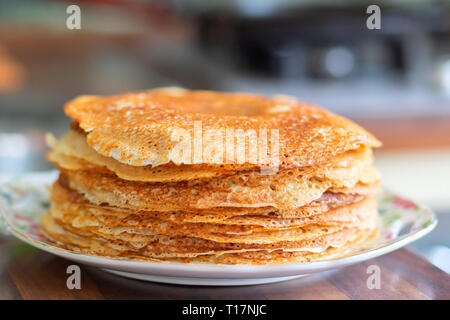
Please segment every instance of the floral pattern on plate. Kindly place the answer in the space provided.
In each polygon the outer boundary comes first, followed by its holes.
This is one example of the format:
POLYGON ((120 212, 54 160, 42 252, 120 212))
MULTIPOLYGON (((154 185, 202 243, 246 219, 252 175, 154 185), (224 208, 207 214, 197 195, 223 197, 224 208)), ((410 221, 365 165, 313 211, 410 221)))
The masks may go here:
POLYGON ((405 198, 383 189, 377 196, 379 204, 381 237, 363 249, 354 250, 344 257, 336 257, 310 263, 263 266, 255 266, 191 265, 172 263, 159 263, 116 259, 92 256, 75 253, 57 246, 40 234, 40 218, 49 208, 48 189, 57 176, 56 171, 31 174, 9 179, 0 183, 0 224, 3 223, 12 234, 33 246, 68 259, 104 268, 111 272, 139 279, 169 283, 205 285, 210 284, 223 285, 267 283, 304 275, 310 273, 322 271, 363 261, 395 250, 429 233, 437 225, 437 219, 431 210, 405 198))

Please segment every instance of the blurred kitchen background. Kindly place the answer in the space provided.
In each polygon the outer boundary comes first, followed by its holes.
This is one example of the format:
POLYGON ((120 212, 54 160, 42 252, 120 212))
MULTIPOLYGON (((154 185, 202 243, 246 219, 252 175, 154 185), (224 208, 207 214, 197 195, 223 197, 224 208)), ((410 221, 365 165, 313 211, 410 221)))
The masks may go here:
POLYGON ((266 94, 283 93, 296 96, 305 101, 316 103, 353 119, 365 126, 384 142, 384 148, 377 152, 377 161, 386 186, 433 208, 438 214, 440 224, 432 234, 411 246, 443 270, 450 272, 450 1, 393 0, 389 1, 341 1, 261 0, 181 1, 108 0, 88 1, 0 0, 0 178, 26 172, 53 169, 45 160, 44 134, 50 131, 61 135, 70 123, 61 108, 65 102, 80 94, 111 94, 162 86, 182 86, 187 88, 253 92, 266 94), (376 3, 381 9, 381 30, 368 30, 366 7, 376 3), (81 8, 81 30, 68 30, 66 8, 75 3, 81 8))

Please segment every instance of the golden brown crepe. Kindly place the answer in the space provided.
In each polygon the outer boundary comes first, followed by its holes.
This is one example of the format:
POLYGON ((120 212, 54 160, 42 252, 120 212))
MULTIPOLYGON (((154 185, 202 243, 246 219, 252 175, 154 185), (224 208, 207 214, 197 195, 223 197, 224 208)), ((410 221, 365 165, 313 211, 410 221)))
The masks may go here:
MULTIPOLYGON (((265 97, 251 94, 233 93, 222 93, 210 91, 190 91, 179 89, 161 89, 108 97, 94 96, 81 96, 68 103, 65 108, 66 113, 87 133, 86 142, 101 155, 113 158, 122 163, 138 166, 150 165, 155 166, 172 162, 176 164, 198 164, 192 159, 179 159, 171 152, 177 143, 172 138, 172 134, 175 129, 182 129, 194 136, 195 122, 200 120, 202 129, 235 130, 244 130, 275 129, 279 131, 279 146, 280 164, 282 168, 291 167, 308 166, 327 162, 333 157, 346 151, 356 149, 360 146, 377 147, 381 143, 369 133, 351 121, 316 106, 301 102, 294 98, 285 96, 265 97)), ((211 148, 205 139, 202 143, 203 150, 211 148)), ((233 167, 237 159, 229 159, 233 164, 225 164, 224 167, 233 167)), ((248 151, 248 144, 244 150, 236 150, 235 155, 248 151)), ((208 159, 203 159, 205 164, 216 164, 208 163, 208 159)))
MULTIPOLYGON (((373 165, 372 148, 380 144, 373 136, 352 122, 318 107, 303 103, 291 97, 279 96, 270 98, 247 94, 227 94, 205 91, 190 91, 171 88, 110 97, 82 96, 66 105, 66 112, 74 121, 71 130, 59 141, 49 135, 48 142, 52 149, 47 158, 59 167, 61 173, 51 190, 51 206, 48 214, 43 217, 43 233, 58 244, 74 251, 123 259, 236 264, 266 264, 309 261, 349 253, 377 235, 377 207, 373 194, 381 178, 373 165), (179 158, 172 152, 176 145, 170 135, 179 128, 195 136, 194 129, 200 120, 202 127, 222 130, 279 129, 279 166, 269 174, 261 170, 266 164, 243 162, 227 157, 223 163, 212 162, 208 156, 200 162, 192 157, 179 158)), ((236 152, 249 152, 249 139, 242 150, 236 147, 236 152)), ((212 141, 202 140, 204 149, 212 141)))

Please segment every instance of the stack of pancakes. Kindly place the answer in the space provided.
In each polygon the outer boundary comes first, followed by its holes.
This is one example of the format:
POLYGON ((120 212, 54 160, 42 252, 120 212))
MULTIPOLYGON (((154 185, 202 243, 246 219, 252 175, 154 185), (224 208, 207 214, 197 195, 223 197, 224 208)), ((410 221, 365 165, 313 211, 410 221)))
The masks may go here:
MULTIPOLYGON (((235 94, 168 88, 111 97, 83 96, 68 103, 65 108, 66 114, 74 120, 71 129, 60 141, 49 136, 48 142, 52 148, 47 158, 60 168, 60 176, 51 189, 51 208, 42 220, 44 234, 58 244, 76 252, 119 258, 159 261, 202 262, 234 264, 261 264, 309 261, 344 254, 359 247, 377 235, 377 207, 373 194, 379 182, 379 176, 373 165, 372 147, 381 145, 372 135, 352 122, 323 109, 286 96, 263 97, 249 94, 235 94), (194 125, 203 129, 257 131, 262 128, 277 131, 277 151, 270 151, 278 156, 276 169, 266 173, 267 163, 237 161, 239 153, 251 154, 250 138, 240 147, 235 146, 234 156, 226 155, 220 163, 216 157, 196 157, 195 152, 182 155, 174 151, 179 141, 174 138, 173 131, 181 129, 195 139, 194 125)), ((204 138, 199 150, 204 153, 212 147, 212 141, 204 138)))

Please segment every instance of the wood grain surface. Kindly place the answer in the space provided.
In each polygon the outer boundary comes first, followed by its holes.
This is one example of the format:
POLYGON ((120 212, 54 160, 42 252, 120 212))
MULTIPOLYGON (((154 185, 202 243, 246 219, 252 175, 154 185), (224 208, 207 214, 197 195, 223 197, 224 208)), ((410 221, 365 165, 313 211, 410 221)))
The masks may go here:
POLYGON ((128 279, 112 275, 92 267, 81 266, 81 290, 69 290, 66 286, 67 276, 66 269, 72 262, 38 250, 9 236, 2 236, 0 240, 0 299, 172 299, 280 299, 284 300, 307 299, 450 299, 450 276, 434 266, 408 249, 401 249, 390 254, 348 267, 313 275, 306 278, 271 284, 237 287, 203 287, 168 285, 128 279), (368 276, 367 269, 369 265, 378 265, 381 271, 381 288, 369 290, 366 284, 368 276))

